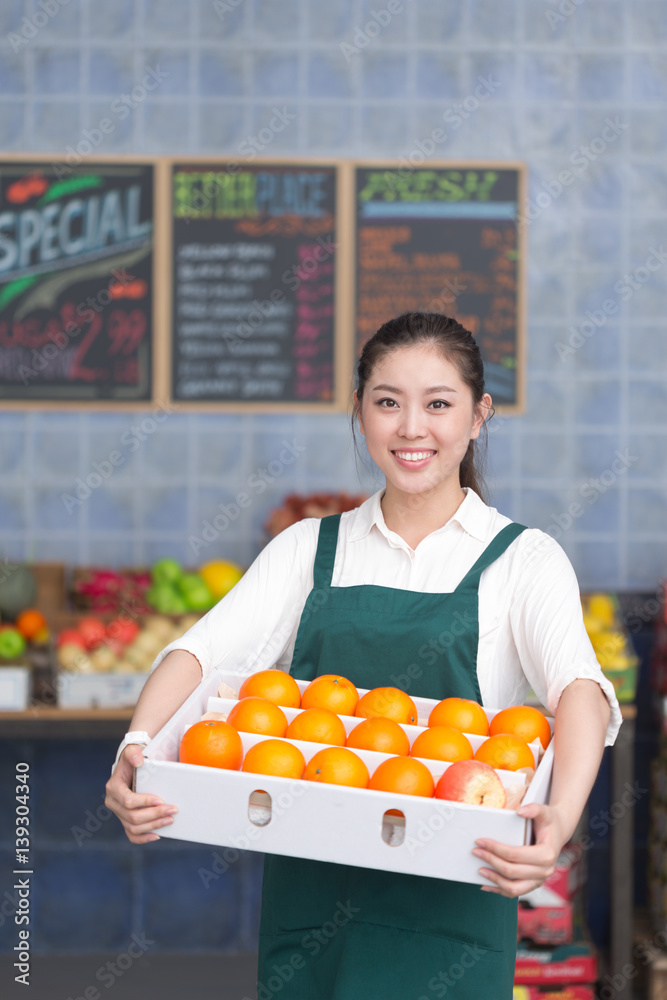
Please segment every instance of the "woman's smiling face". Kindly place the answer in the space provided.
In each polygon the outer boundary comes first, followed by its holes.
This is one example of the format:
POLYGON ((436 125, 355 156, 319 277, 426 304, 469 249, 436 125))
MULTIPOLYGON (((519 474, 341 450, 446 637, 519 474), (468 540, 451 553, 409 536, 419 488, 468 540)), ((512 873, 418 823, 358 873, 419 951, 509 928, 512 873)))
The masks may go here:
POLYGON ((422 344, 392 350, 377 363, 367 381, 358 415, 370 456, 385 475, 387 482, 400 491, 411 494, 460 488, 459 468, 472 438, 477 438, 492 399, 486 393, 479 407, 475 408, 470 389, 461 378, 455 364, 447 360, 430 344, 422 344))

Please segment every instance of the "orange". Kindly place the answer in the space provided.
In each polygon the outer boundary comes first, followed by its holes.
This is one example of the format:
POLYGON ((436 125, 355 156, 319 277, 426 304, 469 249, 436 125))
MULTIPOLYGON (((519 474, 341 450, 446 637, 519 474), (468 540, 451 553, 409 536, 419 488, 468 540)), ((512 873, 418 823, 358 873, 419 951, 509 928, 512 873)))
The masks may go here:
POLYGON ((286 738, 340 746, 344 746, 346 741, 346 731, 342 720, 335 714, 327 709, 319 708, 311 708, 303 711, 290 722, 286 734, 286 738))
POLYGON ((350 750, 342 747, 328 747, 317 752, 307 764, 303 777, 307 780, 366 788, 369 780, 368 770, 364 762, 354 753, 350 750))
POLYGON ((430 797, 434 795, 435 785, 433 777, 427 766, 420 761, 407 757, 396 756, 386 759, 375 770, 369 782, 369 788, 402 794, 415 795, 430 797))
POLYGON ((428 722, 428 726, 444 725, 453 727, 461 732, 486 736, 489 732, 489 723, 483 708, 476 702, 472 700, 454 697, 450 697, 439 702, 432 710, 428 722))
POLYGON ((235 728, 227 722, 219 721, 198 721, 185 732, 179 747, 179 762, 237 770, 240 768, 243 756, 243 748, 241 738, 235 728))
POLYGON ((48 627, 46 619, 40 612, 35 609, 30 608, 25 610, 18 615, 15 625, 17 629, 26 640, 33 640, 48 633, 48 627))
POLYGON ((473 749, 468 739, 458 730, 450 726, 434 726, 424 730, 416 738, 410 751, 410 756, 453 762, 460 760, 472 759, 474 755, 473 749))
POLYGON ((267 774, 290 778, 301 778, 305 769, 306 763, 302 752, 292 744, 283 740, 275 739, 268 739, 257 743, 248 749, 243 760, 242 771, 256 773, 267 774))
POLYGON ((519 737, 527 743, 539 738, 544 750, 548 745, 552 735, 550 726, 546 718, 540 710, 530 706, 514 706, 503 710, 495 715, 490 724, 490 735, 505 734, 511 734, 519 737))
POLYGON ((417 724, 417 709, 411 698, 403 691, 395 687, 379 687, 370 690, 360 698, 354 714, 359 717, 369 718, 376 717, 387 718, 399 723, 410 724, 417 724))
POLYGON ((325 708, 337 714, 353 716, 359 697, 356 687, 346 678, 340 675, 323 675, 314 679, 303 692, 301 703, 301 708, 325 708))
POLYGON ((239 731, 256 733, 269 736, 284 737, 288 724, 286 716, 280 707, 263 698, 257 697, 248 697, 240 700, 233 706, 226 721, 239 731))
POLYGON ((535 763, 532 752, 525 741, 516 736, 507 734, 498 734, 490 737, 479 747, 475 754, 474 759, 488 764, 495 768, 514 771, 524 767, 535 768, 535 763))
POLYGON ((251 696, 261 697, 278 705, 296 708, 300 707, 301 697, 301 692, 295 679, 289 674, 279 669, 268 669, 251 674, 242 684, 238 694, 239 699, 251 696))
POLYGON ((345 746, 407 756, 410 750, 410 746, 408 736, 398 723, 392 720, 380 717, 366 718, 356 726, 349 734, 345 746))

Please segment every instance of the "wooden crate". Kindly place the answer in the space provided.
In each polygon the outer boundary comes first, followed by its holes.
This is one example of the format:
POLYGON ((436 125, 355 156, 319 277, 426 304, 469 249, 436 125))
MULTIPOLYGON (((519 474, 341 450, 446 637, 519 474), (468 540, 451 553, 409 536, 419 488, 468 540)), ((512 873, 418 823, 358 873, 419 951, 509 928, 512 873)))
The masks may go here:
POLYGON ((35 577, 37 589, 36 607, 48 620, 52 615, 64 611, 67 605, 65 579, 65 565, 59 562, 26 564, 35 577))

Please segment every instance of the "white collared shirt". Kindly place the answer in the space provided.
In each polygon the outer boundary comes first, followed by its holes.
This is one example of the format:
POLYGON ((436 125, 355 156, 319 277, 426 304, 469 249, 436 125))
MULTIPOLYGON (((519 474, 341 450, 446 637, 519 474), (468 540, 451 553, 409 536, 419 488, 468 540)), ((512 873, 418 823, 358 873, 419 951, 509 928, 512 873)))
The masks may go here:
MULTIPOLYGON (((531 686, 542 703, 554 714, 563 689, 576 678, 589 678, 599 683, 612 708, 605 744, 612 745, 622 721, 612 684, 603 676, 584 626, 577 579, 567 555, 553 537, 538 529, 527 529, 482 573, 479 588, 479 637, 477 671, 483 705, 493 710, 522 703, 531 686)), ((232 591, 179 639, 169 644, 155 659, 153 670, 170 650, 186 649, 198 659, 204 675, 217 668, 250 673, 276 665, 289 671, 302 608, 313 585, 313 568, 318 539, 319 518, 307 518, 285 529, 264 548, 232 591)), ((386 526, 381 508, 382 488, 359 507, 341 515, 332 587, 372 585, 426 593, 451 593, 497 533, 512 521, 484 503, 471 488, 450 521, 424 538, 415 549, 386 526)))

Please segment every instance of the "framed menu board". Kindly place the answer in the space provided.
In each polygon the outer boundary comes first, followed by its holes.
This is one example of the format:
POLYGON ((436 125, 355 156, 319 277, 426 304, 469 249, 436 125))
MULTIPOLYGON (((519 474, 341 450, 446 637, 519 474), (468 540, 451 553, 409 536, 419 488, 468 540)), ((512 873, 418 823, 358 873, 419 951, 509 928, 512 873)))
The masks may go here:
POLYGON ((145 404, 153 400, 154 248, 154 162, 150 160, 49 157, 4 158, 0 163, 0 403, 23 405, 63 405, 83 403, 90 405, 145 404))
POLYGON ((523 329, 524 265, 523 230, 518 224, 524 188, 524 166, 519 164, 441 163, 409 168, 391 163, 357 164, 354 183, 356 234, 356 357, 364 344, 387 319, 411 311, 441 312, 454 317, 472 332, 479 345, 485 364, 486 385, 497 407, 507 413, 522 411, 524 403, 524 338, 523 329))
POLYGON ((171 398, 178 403, 198 408, 281 409, 335 407, 340 403, 344 380, 340 367, 346 360, 336 336, 336 316, 340 314, 344 293, 338 271, 339 169, 332 163, 281 161, 245 163, 198 159, 171 161, 172 307, 171 334, 171 398))

